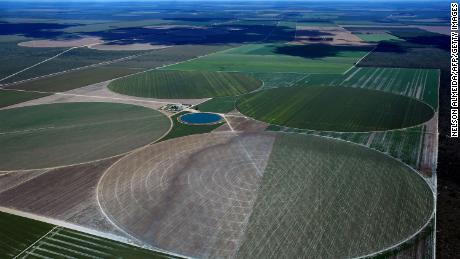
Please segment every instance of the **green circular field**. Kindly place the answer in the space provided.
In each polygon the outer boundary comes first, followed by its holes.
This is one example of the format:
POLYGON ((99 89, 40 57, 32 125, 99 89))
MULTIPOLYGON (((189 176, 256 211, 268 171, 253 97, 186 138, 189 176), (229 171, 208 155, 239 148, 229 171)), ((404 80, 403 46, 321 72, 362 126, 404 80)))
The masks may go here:
POLYGON ((0 111, 0 170, 9 170, 43 168, 79 163, 100 159, 120 154, 134 149, 149 143, 159 138, 169 129, 170 123, 169 119, 158 111, 133 105, 106 103, 62 103, 33 106, 3 110, 0 111))
POLYGON ((380 131, 414 126, 427 121, 433 116, 434 112, 430 106, 414 99, 398 95, 372 90, 342 87, 286 87, 259 91, 245 95, 237 101, 237 108, 241 113, 267 123, 295 128, 327 131, 350 132, 380 131))
POLYGON ((238 73, 211 72, 191 71, 169 71, 156 70, 142 73, 116 80, 110 83, 108 88, 113 91, 122 94, 139 97, 170 99, 183 99, 206 98, 224 96, 234 96, 250 92, 260 87, 262 82, 252 77, 238 73))

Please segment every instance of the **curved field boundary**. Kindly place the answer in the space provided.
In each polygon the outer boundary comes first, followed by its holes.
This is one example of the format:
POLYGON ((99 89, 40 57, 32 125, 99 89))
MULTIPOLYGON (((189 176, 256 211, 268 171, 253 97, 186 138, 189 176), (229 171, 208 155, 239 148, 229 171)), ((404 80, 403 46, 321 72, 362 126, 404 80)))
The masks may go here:
POLYGON ((166 134, 171 127, 171 119, 155 110, 133 105, 105 103, 67 103, 65 104, 52 104, 13 109, 2 110, 0 114, 9 118, 2 126, 0 140, 4 144, 1 149, 6 149, 5 156, 9 155, 3 163, 4 170, 1 172, 23 171, 32 170, 38 168, 56 168, 103 160, 112 157, 116 157, 155 141, 166 134), (12 157, 22 157, 21 164, 28 164, 17 168, 10 168, 12 157), (51 163, 46 162, 49 166, 40 161, 40 157, 48 158, 52 158, 51 163), (82 154, 89 158, 93 157, 97 159, 84 159, 84 157, 73 157, 73 153, 82 154), (16 138, 27 139, 22 142, 15 141, 16 138), (30 152, 35 152, 35 156, 28 156, 30 152), (21 116, 12 116, 19 112, 21 116), (24 146, 16 144, 25 142, 24 146), (120 148, 119 154, 114 153, 120 148), (67 163, 75 160, 76 163, 67 163), (167 119, 169 126, 165 125, 167 119), (126 141, 130 142, 125 145, 126 141))
MULTIPOLYGON (((187 113, 182 115, 178 117, 177 116, 177 120, 181 123, 189 125, 210 125, 219 124, 223 122, 224 120, 223 116, 215 113, 206 113, 209 114, 213 114, 220 117, 221 118, 217 120, 212 122, 204 123, 198 123, 188 122, 183 120, 182 117, 187 116, 185 115, 196 114, 194 113, 187 113)), ((205 113, 207 112, 202 112, 205 113)))
POLYGON ((323 75, 313 74, 294 83, 293 86, 332 86, 343 87, 362 88, 387 92, 404 96, 411 97, 424 102, 437 109, 437 103, 439 80, 439 70, 433 69, 390 68, 376 67, 356 67, 342 75, 323 75))
MULTIPOLYGON (((278 176, 278 181, 273 182, 272 176, 267 179, 263 178, 269 186, 265 188, 263 183, 259 189, 269 193, 276 193, 278 201, 278 207, 275 200, 274 202, 269 198, 265 198, 265 195, 262 195, 261 191, 259 191, 258 198, 264 199, 258 204, 266 204, 262 206, 267 206, 271 208, 275 208, 271 215, 275 214, 275 219, 280 219, 279 226, 281 228, 288 228, 293 231, 303 233, 303 235, 311 236, 312 240, 313 239, 317 238, 315 233, 313 233, 310 231, 305 234, 302 229, 302 225, 291 217, 294 215, 301 214, 301 212, 288 206, 288 209, 277 209, 279 206, 284 207, 286 203, 292 203, 291 199, 285 197, 290 195, 290 193, 297 193, 299 188, 298 185, 300 185, 299 180, 295 180, 300 174, 300 179, 302 179, 303 170, 304 170, 302 166, 298 166, 297 163, 284 162, 284 167, 288 167, 283 171, 286 171, 286 178, 280 180, 278 176), (288 190, 284 190, 287 189, 282 185, 286 182, 290 182, 290 186, 294 188, 288 190), (293 172, 290 168, 296 168, 296 166, 302 168, 297 169, 297 173, 293 172), (294 177, 294 180, 290 179, 294 177), (292 214, 289 216, 288 214, 292 214)), ((263 220, 257 225, 261 230, 261 234, 266 233, 263 235, 271 235, 275 242, 270 238, 263 240, 258 240, 257 231, 253 231, 245 234, 248 235, 253 239, 253 242, 247 245, 245 252, 240 255, 242 259, 243 258, 254 257, 259 256, 263 258, 268 257, 268 253, 273 257, 279 257, 280 255, 292 258, 297 256, 293 256, 292 251, 297 251, 301 248, 298 246, 304 247, 305 244, 299 245, 297 240, 295 243, 295 238, 288 239, 283 242, 282 243, 284 235, 273 226, 272 221, 264 222, 263 220), (286 246, 291 247, 286 253, 282 253, 276 250, 269 249, 265 250, 259 248, 258 245, 263 245, 267 247, 267 242, 269 242, 280 247, 286 248, 286 246), (258 249, 259 253, 254 252, 253 250, 257 250, 258 249), (272 240, 273 242, 269 241, 272 240)), ((425 229, 426 225, 429 223, 433 216, 434 208, 434 204, 435 200, 433 190, 431 186, 427 180, 420 175, 417 171, 403 163, 384 153, 372 150, 361 145, 357 145, 354 143, 350 146, 355 146, 363 151, 368 150, 373 157, 372 152, 377 156, 382 156, 382 158, 386 158, 395 165, 399 165, 406 169, 408 174, 416 173, 415 178, 421 177, 420 184, 425 185, 425 184, 429 185, 422 189, 426 191, 425 195, 420 196, 424 199, 427 198, 431 200, 430 204, 431 204, 429 211, 421 210, 424 211, 423 215, 426 215, 427 220, 425 221, 418 220, 416 225, 412 225, 415 227, 414 232, 407 233, 411 235, 407 239, 411 239, 412 237, 417 235, 421 230, 425 229)), ((330 252, 335 246, 336 250, 341 252, 345 251, 349 248, 337 250, 340 246, 341 241, 337 246, 337 242, 331 241, 327 238, 324 237, 324 233, 328 233, 321 227, 319 232, 316 232, 319 237, 323 239, 323 242, 306 241, 307 243, 311 243, 321 246, 326 255, 323 254, 319 255, 320 254, 313 255, 309 252, 309 256, 316 258, 325 257, 330 258, 345 257, 347 258, 351 256, 335 254, 332 252, 330 252)), ((350 244, 356 245, 354 247, 360 247, 363 241, 368 240, 369 240, 369 245, 375 243, 374 239, 383 240, 381 236, 380 239, 373 235, 366 232, 364 237, 360 236, 358 246, 352 240, 350 244)), ((354 188, 360 184, 354 185, 356 178, 348 179, 347 178, 340 182, 339 186, 347 186, 344 188, 354 188)), ((345 199, 344 202, 346 202, 354 207, 359 210, 360 207, 356 204, 360 204, 359 202, 363 202, 362 196, 358 196, 356 200, 358 203, 354 203, 355 199, 351 200, 345 199)), ((399 246, 400 242, 398 240, 394 240, 394 246, 392 242, 381 250, 375 253, 380 253, 395 246, 399 246)), ((255 211, 253 212, 252 217, 259 218, 263 214, 262 218, 266 217, 268 210, 262 210, 262 214, 260 210, 259 210, 258 216, 254 215, 255 211)), ((391 230, 384 228, 382 232, 374 233, 375 235, 391 236, 395 234, 388 234, 384 233, 391 230)), ((379 216, 374 213, 372 218, 374 221, 369 222, 369 224, 376 224, 380 226, 383 223, 376 219, 374 220, 375 216, 379 216)), ((307 196, 320 201, 322 199, 330 196, 318 195, 307 196)), ((266 168, 269 170, 271 162, 275 153, 276 155, 276 142, 271 155, 272 157, 269 162, 266 168)), ((340 212, 339 208, 337 208, 339 216, 334 217, 332 213, 332 219, 337 219, 338 222, 340 222, 341 215, 345 216, 345 212, 341 213, 340 212)), ((322 149, 328 155, 331 151, 331 147, 327 146, 322 146, 318 149, 322 149)), ((350 162, 356 165, 348 165, 352 168, 358 168, 361 166, 367 167, 363 164, 350 162)), ((324 227, 333 233, 336 227, 327 225, 324 227)), ((346 222, 341 222, 337 230, 343 229, 343 228, 347 229, 348 224, 345 225, 341 224, 346 222)), ((325 138, 330 140, 334 143, 339 143, 344 141, 331 138, 325 138)), ((286 147, 285 143, 280 143, 281 147, 288 150, 292 147, 286 147)), ((397 214, 392 214, 392 217, 399 217, 399 210, 393 211, 397 214)), ((328 186, 328 182, 321 181, 317 184, 328 186)), ((309 159, 307 155, 302 155, 297 159, 309 159)), ((379 185, 369 180, 368 184, 377 186, 379 185)), ((311 219, 315 222, 323 222, 315 218, 311 219)), ((406 242, 406 237, 402 236, 400 237, 403 238, 402 243, 406 242)), ((322 164, 318 162, 313 158, 312 162, 313 164, 317 163, 322 164)), ((400 182, 395 182, 395 187, 398 186, 401 188, 401 185, 397 184, 400 182)), ((350 234, 346 234, 346 238, 352 238, 350 234)), ((414 215, 418 215, 418 212, 409 212, 414 215)), ((371 192, 379 192, 378 189, 380 188, 377 188, 371 192)), ((410 218, 407 214, 405 220, 410 220, 410 218)), ((298 203, 298 206, 309 206, 298 203)), ((316 209, 321 210, 322 206, 318 206, 316 209)), ((267 177, 267 170, 264 174, 264 177, 267 177)), ((344 198, 341 195, 340 198, 335 198, 341 200, 344 198)), ((337 222, 333 222, 330 224, 334 225, 333 223, 337 226, 337 222)), ((390 185, 385 188, 393 189, 390 185)), ((333 171, 335 167, 336 169, 336 164, 334 162, 333 171)), ((369 200, 368 196, 363 200, 369 200)), ((304 252, 308 252, 310 250, 304 250, 304 252)), ((294 138, 294 143, 298 143, 297 142, 294 138)), ((290 156, 286 156, 286 158, 291 158, 290 156)), ((296 135, 294 134, 285 134, 288 135, 296 135)), ((299 200, 304 201, 300 197, 299 200)), ((370 198, 374 195, 369 195, 370 198)), ((258 206, 256 201, 256 207, 258 206)), ((332 171, 328 173, 333 173, 332 171)), ((425 216, 422 218, 425 219, 425 216)), ((387 176, 387 174, 384 175, 387 176)), ((331 215, 328 216, 331 217, 331 215)))
MULTIPOLYGON (((227 147, 225 136, 229 136, 229 132, 224 132, 220 133, 216 133, 206 134, 201 136, 187 137, 171 140, 174 142, 181 142, 180 146, 185 148, 178 153, 174 151, 167 151, 168 155, 164 155, 164 152, 157 150, 161 147, 166 148, 171 145, 172 141, 160 143, 160 146, 156 145, 147 150, 145 150, 140 153, 132 153, 128 156, 120 160, 110 167, 104 174, 98 186, 101 187, 102 181, 105 188, 98 188, 99 197, 98 200, 103 200, 102 206, 109 211, 109 217, 115 220, 119 225, 122 221, 122 228, 139 238, 140 236, 139 230, 144 229, 151 229, 144 227, 140 228, 127 223, 126 220, 130 221, 134 220, 135 225, 149 224, 150 220, 148 218, 142 218, 142 222, 137 221, 135 218, 137 214, 129 216, 129 219, 124 216, 120 218, 120 213, 124 215, 122 211, 126 209, 122 204, 128 202, 130 209, 134 209, 143 204, 145 200, 149 200, 148 205, 142 206, 142 211, 146 210, 148 211, 156 206, 157 203, 152 201, 160 201, 164 198, 168 197, 166 200, 168 201, 164 208, 162 207, 154 210, 158 212, 154 214, 148 214, 154 217, 159 217, 159 221, 155 220, 150 222, 155 222, 155 232, 152 232, 152 236, 146 232, 141 231, 142 240, 152 240, 151 237, 155 237, 156 243, 155 244, 166 250, 174 249, 172 250, 181 254, 185 254, 193 256, 197 256, 203 252, 206 252, 197 248, 199 250, 189 250, 188 242, 184 242, 189 235, 184 233, 194 228, 193 227, 177 230, 178 232, 173 234, 174 238, 170 237, 164 240, 162 238, 162 231, 158 232, 161 228, 168 233, 172 233, 167 230, 176 225, 189 226, 181 224, 172 224, 175 219, 187 221, 191 219, 194 224, 204 221, 207 222, 214 222, 205 220, 208 217, 219 215, 218 212, 208 211, 206 206, 202 207, 198 212, 191 207, 186 210, 194 213, 188 217, 179 217, 182 199, 179 197, 186 197, 186 199, 192 199, 193 197, 206 200, 208 198, 212 200, 221 201, 218 197, 222 195, 213 196, 192 195, 186 195, 192 186, 188 187, 187 183, 194 185, 200 186, 200 182, 205 181, 210 181, 218 185, 216 186, 212 184, 203 189, 197 189, 195 190, 205 195, 209 191, 214 190, 213 186, 222 192, 226 189, 233 192, 239 190, 236 184, 230 189, 226 188, 219 179, 226 179, 227 184, 232 183, 247 183, 247 181, 237 181, 235 182, 228 177, 234 174, 219 174, 222 171, 215 169, 221 167, 232 171, 236 168, 236 172, 240 171, 243 165, 248 166, 247 169, 251 168, 250 165, 249 160, 243 163, 242 160, 244 153, 239 151, 237 157, 227 155, 228 152, 233 152, 238 151, 232 148, 227 147), (120 184, 118 177, 113 178, 113 174, 121 176, 126 175, 121 178, 131 179, 129 175, 136 175, 135 179, 139 179, 145 176, 148 181, 143 181, 137 182, 137 180, 125 186, 131 186, 130 190, 134 191, 133 196, 131 196, 123 191, 125 184, 120 184), (210 145, 206 143, 209 137, 215 140, 217 145, 215 147, 222 152, 214 152, 206 148, 200 152, 200 150, 195 143, 199 143, 199 145, 210 145), (109 193, 111 193, 111 189, 106 189, 114 183, 114 181, 118 182, 117 186, 123 187, 116 192, 120 194, 117 199, 112 202, 110 197, 115 197, 109 193), (183 174, 183 170, 186 170, 191 173, 208 172, 212 174, 203 178, 201 177, 189 177, 187 182, 182 178, 190 174, 183 174), (182 187, 181 191, 173 192, 163 195, 161 190, 167 191, 169 188, 176 189, 172 187, 167 187, 171 185, 174 186, 177 184, 182 187), (183 167, 184 163, 179 161, 185 156, 188 156, 187 153, 194 158, 188 162, 186 167, 183 167), (135 174, 123 174, 123 173, 127 167, 135 170, 135 174), (205 167, 198 170, 192 169, 202 162, 205 167), (173 242, 175 245, 178 241, 181 246, 169 246, 167 242, 173 242), (199 151, 196 155, 186 150, 190 149, 199 151), (134 197, 135 200, 130 202, 128 197, 134 197), (143 189, 148 190, 148 194, 142 192, 143 189), (217 157, 229 159, 212 159, 217 157), (201 215, 199 211, 203 211, 203 216, 198 216, 201 215), (201 161, 201 158, 206 158, 205 161, 201 161), (125 208, 121 211, 116 208, 125 208), (153 172, 148 168, 154 168, 153 172), (206 139, 206 141, 202 141, 199 139, 206 139), (160 194, 154 194, 159 191, 160 191, 160 194), (99 196, 104 192, 103 197, 99 196), (232 165, 238 165, 237 167, 231 166, 232 165), (171 172, 171 175, 166 172, 171 172), (188 143, 189 140, 193 142, 188 143), (151 166, 156 165, 158 166, 151 167, 151 166), (214 161, 211 164, 210 161, 214 161), (215 164, 218 167, 214 167, 215 164), (209 170, 205 169, 209 167, 209 170), (172 215, 170 217, 166 215, 172 215), (223 139, 220 138, 221 135, 223 139), (135 167, 130 167, 131 165, 135 167)), ((261 151, 267 152, 267 148, 262 145, 260 149, 256 148, 259 145, 253 145, 253 141, 256 141, 257 137, 252 141, 240 141, 239 145, 237 140, 229 142, 227 143, 234 143, 232 147, 236 148, 238 145, 245 146, 248 152, 246 157, 255 159, 256 164, 263 160, 261 155, 265 153, 261 151)), ((382 154, 391 161, 394 161, 394 166, 403 165, 401 166, 408 167, 406 165, 388 155, 382 154)), ((428 185, 428 189, 422 188, 427 194, 422 196, 431 200, 433 190, 428 185)), ((227 219, 232 219, 232 215, 237 211, 228 210, 229 214, 221 217, 216 217, 225 221, 223 218, 230 217, 227 219)), ((223 254, 226 251, 223 243, 217 241, 215 248, 224 249, 223 254)), ((428 218, 432 218, 432 205, 429 212, 423 214, 428 218)), ((379 152, 360 147, 362 152, 373 151, 377 156, 379 152)), ((208 231, 206 228, 200 228, 196 230, 200 233, 208 231)), ((259 175, 256 170, 251 169, 254 174, 248 174, 253 176, 259 175)), ((265 168, 271 166, 269 161, 267 165, 262 167, 256 166, 256 168, 265 168)), ((221 198, 226 197, 231 200, 234 196, 225 195, 221 198)), ((426 180, 422 178, 420 184, 427 184, 426 180)), ((237 135, 242 134, 245 136, 251 136, 251 134, 247 135, 243 133, 232 133, 237 135)), ((184 204, 196 205, 201 204, 187 202, 184 204)), ((413 172, 413 169, 409 167, 407 173, 413 172)), ((341 140, 332 139, 336 142, 340 142, 341 140)), ((226 228, 216 228, 223 231, 226 228)), ((245 177, 249 177, 247 173, 244 173, 245 177)), ((219 240, 219 235, 214 237, 218 239, 215 240, 219 240)), ((316 139, 321 139, 321 137, 313 137, 316 139)), ((227 204, 222 200, 222 205, 227 204)), ((288 163, 293 167, 294 163, 288 163)), ((424 225, 424 221, 419 224, 424 225)), ((210 237, 215 235, 210 233, 210 237)), ((419 222, 417 222, 417 231, 418 227, 419 222)), ((284 136, 289 134, 280 134, 284 136)), ((265 172, 263 177, 267 176, 265 172)), ((272 135, 264 135, 267 136, 274 136, 272 135)), ((257 196, 260 197, 260 192, 257 196)), ((213 238, 209 241, 212 242, 213 238)), ((273 156, 273 150, 271 154, 273 156)))
MULTIPOLYGON (((416 232, 410 236, 403 240, 391 246, 381 250, 365 255, 354 258, 360 259, 363 258, 371 258, 391 251, 396 249, 402 245, 410 241, 417 236, 430 225, 432 219, 435 217, 436 213, 437 196, 436 185, 430 182, 430 178, 428 178, 423 175, 417 170, 411 166, 400 160, 386 153, 359 143, 354 142, 342 139, 332 137, 328 136, 324 136, 314 135, 316 136, 334 140, 337 141, 341 141, 345 142, 375 151, 391 159, 395 160, 399 162, 408 168, 422 179, 423 179, 431 191, 433 195, 433 209, 430 217, 424 225, 416 232)), ((293 134, 295 133, 284 132, 282 133, 289 134, 293 134)))
POLYGON ((250 92, 258 88, 262 85, 261 81, 249 76, 239 73, 210 72, 155 70, 115 80, 110 83, 108 88, 113 91, 122 94, 140 97, 144 97, 166 99, 188 99, 205 98, 223 96, 232 96, 250 92))
POLYGON ((375 132, 407 128, 423 124, 431 119, 435 112, 432 107, 418 100, 394 94, 380 92, 372 90, 340 87, 286 87, 259 91, 242 96, 237 102, 237 108, 242 114, 273 125, 299 129, 304 129, 328 132, 345 132, 352 133, 375 132))

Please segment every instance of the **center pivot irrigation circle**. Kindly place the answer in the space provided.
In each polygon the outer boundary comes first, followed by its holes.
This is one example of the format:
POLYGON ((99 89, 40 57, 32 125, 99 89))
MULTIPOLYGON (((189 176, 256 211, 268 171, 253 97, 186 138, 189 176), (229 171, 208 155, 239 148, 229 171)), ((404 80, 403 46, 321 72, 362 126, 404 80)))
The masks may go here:
POLYGON ((100 206, 110 220, 127 233, 146 244, 186 256, 217 258, 227 257, 248 258, 298 258, 307 255, 312 258, 338 258, 362 256, 387 249, 404 241, 425 227, 433 213, 433 193, 425 181, 414 171, 400 162, 381 153, 351 143, 314 136, 279 133, 247 133, 222 132, 183 137, 155 144, 125 157, 108 169, 99 182, 97 193, 100 206))
POLYGON ((0 171, 45 168, 62 166, 87 162, 122 154, 155 141, 168 131, 171 121, 164 115, 157 111, 147 108, 133 105, 109 103, 59 103, 0 110, 0 171))
POLYGON ((261 121, 276 125, 301 129, 342 132, 358 132, 381 131, 411 127, 425 122, 432 118, 434 114, 433 108, 426 104, 415 99, 399 95, 374 90, 346 87, 327 87, 285 87, 258 91, 244 95, 236 102, 237 109, 243 114, 261 121))

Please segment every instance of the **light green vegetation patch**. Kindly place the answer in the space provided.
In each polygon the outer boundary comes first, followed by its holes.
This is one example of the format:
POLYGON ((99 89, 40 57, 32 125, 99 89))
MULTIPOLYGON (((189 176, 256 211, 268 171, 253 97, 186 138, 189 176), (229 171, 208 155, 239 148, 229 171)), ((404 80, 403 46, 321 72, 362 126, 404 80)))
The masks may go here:
POLYGON ((285 87, 259 91, 242 96, 237 103, 237 107, 240 112, 255 119, 272 124, 296 128, 328 131, 351 132, 379 131, 409 127, 428 121, 434 113, 431 107, 414 99, 393 94, 364 89, 340 87, 285 87))
POLYGON ((162 141, 174 138, 176 138, 190 135, 197 134, 207 133, 225 124, 225 122, 209 125, 191 125, 182 123, 178 121, 178 118, 183 115, 188 113, 186 112, 182 112, 171 116, 171 120, 173 121, 173 126, 166 136, 160 140, 162 141))
POLYGON ((63 104, 52 104, 10 109, 0 111, 0 154, 0 170, 7 170, 41 168, 72 164, 100 159, 120 154, 134 149, 154 141, 162 136, 169 128, 170 123, 167 117, 155 110, 132 105, 105 103, 67 103, 63 104))
POLYGON ((313 45, 285 45, 263 44, 249 44, 243 46, 213 54, 169 67, 170 69, 183 70, 224 71, 253 72, 280 72, 303 73, 342 73, 349 69, 356 61, 371 50, 364 47, 341 47, 317 44, 313 45))
POLYGON ((421 69, 399 68, 369 68, 355 67, 343 75, 310 75, 299 81, 294 85, 299 86, 340 86, 358 88, 363 88, 389 92, 410 97, 421 100, 429 104, 434 108, 437 108, 438 98, 438 89, 440 73, 438 69, 421 69))
POLYGON ((362 40, 364 41, 371 42, 376 42, 392 40, 401 40, 401 39, 393 35, 386 33, 364 33, 360 34, 354 34, 357 36, 362 40))
POLYGON ((351 258, 361 256, 382 250, 398 243, 420 230, 430 219, 433 209, 433 195, 431 190, 423 179, 403 164, 378 152, 340 141, 311 136, 303 136, 296 134, 281 134, 275 141, 270 157, 258 190, 258 194, 245 232, 245 236, 237 255, 238 258, 298 258, 307 254, 312 258, 351 258))
POLYGON ((129 245, 103 238, 69 229, 22 217, 0 212, 0 254, 9 258, 13 258, 19 255, 23 258, 155 258, 170 258, 172 257, 156 252, 142 249, 129 245))
POLYGON ((237 96, 232 96, 228 97, 216 97, 194 107, 198 110, 204 112, 225 113, 227 113, 234 110, 235 108, 235 103, 238 98, 237 96))
POLYGON ((32 92, 26 92, 11 90, 0 90, 0 108, 8 106, 27 101, 34 99, 35 99, 49 95, 49 94, 38 93, 32 92))
POLYGON ((180 98, 204 98, 222 96, 233 96, 253 91, 261 86, 261 81, 246 75, 238 73, 209 72, 189 71, 176 71, 154 70, 116 80, 110 83, 108 87, 111 90, 118 93, 132 96, 169 99, 180 98))

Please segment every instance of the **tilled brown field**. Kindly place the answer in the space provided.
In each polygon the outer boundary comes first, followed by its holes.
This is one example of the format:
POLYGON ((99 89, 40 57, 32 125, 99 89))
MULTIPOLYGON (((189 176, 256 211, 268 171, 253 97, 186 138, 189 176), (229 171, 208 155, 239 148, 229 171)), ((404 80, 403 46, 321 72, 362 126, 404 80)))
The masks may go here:
POLYGON ((237 251, 255 199, 258 184, 268 160, 275 136, 271 134, 236 134, 228 132, 190 136, 160 143, 129 156, 113 166, 103 177, 98 187, 98 196, 102 207, 112 220, 128 233, 148 244, 168 250, 195 257, 233 257, 237 251))
POLYGON ((97 162, 45 171, 41 170, 34 172, 12 172, 0 179, 4 185, 0 194, 0 206, 9 208, 51 218, 52 219, 59 220, 106 232, 113 232, 114 228, 104 217, 100 210, 95 196, 95 192, 98 181, 105 170, 119 158, 119 157, 109 159, 97 162), (8 184, 5 182, 8 177, 8 184))

